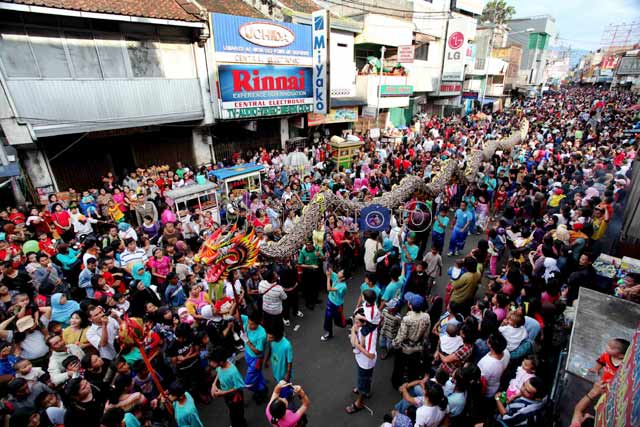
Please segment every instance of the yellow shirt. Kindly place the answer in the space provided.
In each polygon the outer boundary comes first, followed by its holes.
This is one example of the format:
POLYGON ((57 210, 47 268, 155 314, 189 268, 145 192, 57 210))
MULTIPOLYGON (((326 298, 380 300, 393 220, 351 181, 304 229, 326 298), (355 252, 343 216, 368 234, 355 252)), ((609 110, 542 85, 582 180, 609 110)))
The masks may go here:
POLYGON ((77 330, 71 327, 66 327, 63 331, 62 337, 66 345, 80 343, 80 346, 82 346, 89 343, 87 336, 88 327, 80 330, 77 330))

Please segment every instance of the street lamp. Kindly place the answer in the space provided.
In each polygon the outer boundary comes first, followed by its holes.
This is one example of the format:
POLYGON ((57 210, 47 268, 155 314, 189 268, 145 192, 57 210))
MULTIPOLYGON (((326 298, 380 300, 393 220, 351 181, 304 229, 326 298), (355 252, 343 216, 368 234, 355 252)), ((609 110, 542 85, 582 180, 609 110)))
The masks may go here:
MULTIPOLYGON (((483 90, 482 91, 481 102, 480 106, 481 110, 484 103, 486 93, 488 74, 488 61, 492 46, 494 32, 493 34, 493 27, 491 33, 487 47, 485 57, 485 62, 484 66, 485 70, 483 90)), ((507 35, 510 36, 517 34, 524 33, 530 33, 536 30, 533 28, 528 28, 521 31, 512 32, 507 35)))

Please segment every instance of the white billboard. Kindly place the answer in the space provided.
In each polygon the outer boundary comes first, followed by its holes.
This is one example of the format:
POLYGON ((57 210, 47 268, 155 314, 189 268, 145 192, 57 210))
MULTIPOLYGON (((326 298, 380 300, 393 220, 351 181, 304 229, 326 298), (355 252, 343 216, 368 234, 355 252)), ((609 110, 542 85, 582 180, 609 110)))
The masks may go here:
POLYGON ((459 10, 468 12, 477 15, 481 15, 484 7, 484 0, 455 0, 455 7, 459 10))
POLYGON ((463 81, 464 75, 464 68, 467 46, 467 36, 468 26, 465 19, 449 19, 447 35, 445 42, 445 55, 442 73, 442 81, 463 81))

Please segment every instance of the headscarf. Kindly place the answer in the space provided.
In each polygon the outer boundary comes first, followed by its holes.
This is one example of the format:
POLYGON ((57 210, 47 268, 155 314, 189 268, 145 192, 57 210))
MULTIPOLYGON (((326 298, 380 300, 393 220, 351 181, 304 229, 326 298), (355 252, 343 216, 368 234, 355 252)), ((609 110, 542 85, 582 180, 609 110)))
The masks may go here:
POLYGON ((151 284, 151 280, 152 278, 151 273, 145 270, 143 263, 137 263, 132 266, 131 273, 132 271, 132 277, 137 281, 141 281, 144 285, 147 289, 151 284), (144 271, 142 274, 138 271, 142 269, 144 271))
POLYGON ((120 222, 118 225, 118 230, 122 232, 126 232, 130 227, 131 229, 131 225, 125 222, 120 222))
POLYGON ((72 314, 80 309, 79 303, 74 300, 68 299, 65 304, 60 304, 60 300, 64 295, 61 293, 56 293, 51 296, 52 315, 50 320, 55 321, 65 324, 68 323, 72 314))
POLYGON ((553 258, 549 257, 545 257, 544 262, 544 266, 545 270, 543 276, 543 277, 546 283, 547 282, 552 278, 554 277, 554 273, 559 272, 560 272, 559 268, 557 266, 557 260, 553 258))

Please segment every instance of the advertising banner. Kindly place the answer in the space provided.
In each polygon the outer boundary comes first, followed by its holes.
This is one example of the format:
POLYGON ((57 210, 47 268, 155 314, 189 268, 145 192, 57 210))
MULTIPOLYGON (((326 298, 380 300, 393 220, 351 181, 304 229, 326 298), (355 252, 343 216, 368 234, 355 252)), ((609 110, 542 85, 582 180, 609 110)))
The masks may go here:
POLYGON ((381 85, 380 92, 380 96, 410 96, 413 92, 413 86, 409 85, 381 85))
POLYGON ((640 75, 640 57, 625 56, 620 59, 616 74, 619 75, 640 75))
POLYGON ((406 45, 398 47, 397 56, 397 62, 405 64, 414 62, 415 54, 415 45, 406 45))
POLYGON ((439 87, 439 95, 449 96, 453 96, 460 95, 462 88, 462 84, 458 82, 442 82, 439 87))
POLYGON ((484 0, 455 0, 455 3, 453 7, 459 10, 469 12, 476 15, 481 15, 484 7, 484 0))
POLYGON ((218 68, 220 97, 224 118, 232 118, 310 112, 312 108, 313 97, 311 68, 290 66, 222 64, 218 68))
POLYGON ((311 39, 311 26, 305 25, 269 21, 240 16, 214 13, 212 17, 214 46, 217 62, 299 65, 311 66, 312 62, 311 39))
POLYGON ((325 124, 347 122, 354 122, 358 120, 358 107, 343 107, 341 108, 331 108, 328 114, 324 115, 312 113, 308 114, 307 121, 308 126, 316 126, 321 124, 325 124))
POLYGON ((449 81, 463 81, 464 73, 464 63, 466 54, 467 38, 466 34, 467 26, 464 20, 457 19, 449 20, 445 50, 445 55, 442 73, 442 79, 449 81))
POLYGON ((325 9, 317 11, 312 14, 313 27, 312 31, 313 41, 313 56, 312 60, 313 70, 313 95, 314 101, 313 106, 315 114, 326 114, 329 110, 330 97, 329 80, 329 56, 330 36, 329 11, 325 9))

